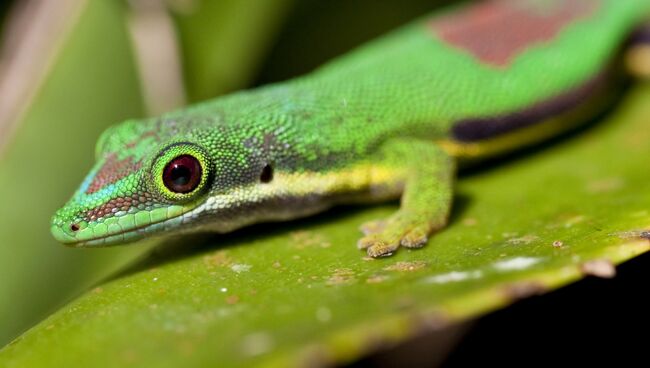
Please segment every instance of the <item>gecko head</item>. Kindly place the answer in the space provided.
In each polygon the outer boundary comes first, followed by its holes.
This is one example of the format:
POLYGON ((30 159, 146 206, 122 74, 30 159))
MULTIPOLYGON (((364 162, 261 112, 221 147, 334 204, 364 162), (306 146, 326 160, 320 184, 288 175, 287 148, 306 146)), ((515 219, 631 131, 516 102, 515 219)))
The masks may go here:
POLYGON ((56 212, 51 221, 51 232, 58 241, 73 246, 103 246, 137 240, 150 233, 158 233, 173 229, 184 223, 192 221, 192 212, 203 202, 210 187, 214 167, 201 135, 178 126, 177 122, 153 119, 145 121, 128 121, 109 129, 101 136, 96 149, 96 163, 77 191, 65 206, 56 212))

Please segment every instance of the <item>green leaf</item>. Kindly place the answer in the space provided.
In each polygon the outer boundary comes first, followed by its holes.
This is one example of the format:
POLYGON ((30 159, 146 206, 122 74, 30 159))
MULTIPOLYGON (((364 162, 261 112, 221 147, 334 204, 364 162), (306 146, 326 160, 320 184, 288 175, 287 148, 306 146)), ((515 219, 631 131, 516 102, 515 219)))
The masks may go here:
POLYGON ((633 90, 608 118, 579 135, 488 170, 477 171, 461 180, 452 224, 420 250, 402 250, 389 259, 368 259, 354 247, 361 222, 393 213, 395 205, 366 208, 341 208, 311 219, 280 225, 251 227, 230 236, 210 237, 203 242, 191 237, 177 240, 179 248, 198 243, 193 251, 156 258, 95 289, 59 311, 0 352, 0 366, 156 366, 278 366, 350 361, 384 343, 399 342, 425 328, 435 329, 504 306, 521 297, 550 290, 590 274, 609 276, 614 265, 650 249, 646 230, 650 225, 650 204, 647 159, 650 153, 650 85, 633 90))
POLYGON ((188 94, 191 101, 195 101, 213 97, 222 93, 243 87, 250 82, 250 78, 273 40, 284 17, 293 1, 287 0, 258 1, 254 0, 222 0, 218 1, 202 0, 203 1, 184 2, 178 1, 175 7, 176 21, 183 51, 188 94))

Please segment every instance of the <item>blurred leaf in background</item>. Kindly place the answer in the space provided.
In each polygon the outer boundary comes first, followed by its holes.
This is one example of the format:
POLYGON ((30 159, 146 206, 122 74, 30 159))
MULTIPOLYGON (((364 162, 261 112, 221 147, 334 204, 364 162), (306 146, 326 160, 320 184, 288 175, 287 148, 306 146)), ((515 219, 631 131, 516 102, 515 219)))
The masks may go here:
POLYGON ((0 2, 0 37, 4 36, 3 35, 4 26, 6 18, 7 13, 11 3, 8 1, 2 1, 4 2, 0 2))
POLYGON ((0 138, 1 143, 0 170, 0 320, 0 343, 6 342, 64 301, 96 282, 108 272, 140 250, 120 248, 97 252, 81 252, 65 248, 55 242, 49 233, 49 217, 70 195, 92 163, 95 139, 106 126, 125 118, 143 116, 144 110, 124 17, 125 7, 120 2, 90 1, 32 1, 17 3, 10 16, 6 35, 0 83, 0 138))
POLYGON ((266 84, 283 80, 307 73, 329 60, 406 23, 431 12, 436 9, 450 4, 458 0, 410 0, 406 1, 382 0, 301 0, 296 3, 268 57, 257 79, 255 84, 266 84))
POLYGON ((184 59, 184 72, 190 101, 203 100, 239 88, 250 83, 266 55, 267 51, 274 42, 284 19, 293 4, 293 0, 230 0, 208 1, 178 1, 170 1, 178 27, 178 32, 184 59))

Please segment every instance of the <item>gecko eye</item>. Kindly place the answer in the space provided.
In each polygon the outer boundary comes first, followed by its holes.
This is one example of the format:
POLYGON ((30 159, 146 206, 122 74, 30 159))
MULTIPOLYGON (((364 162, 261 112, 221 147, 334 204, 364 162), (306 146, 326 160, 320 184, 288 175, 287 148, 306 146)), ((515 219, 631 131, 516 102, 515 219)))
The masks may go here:
POLYGON ((182 142, 172 144, 161 150, 160 154, 153 159, 151 170, 151 177, 153 180, 149 181, 152 185, 151 190, 156 193, 160 194, 167 199, 177 203, 190 201, 198 198, 205 190, 213 176, 213 167, 206 151, 198 145, 182 142))
POLYGON ((198 159, 190 155, 181 155, 170 161, 165 167, 163 171, 163 183, 169 190, 175 193, 187 193, 191 192, 197 188, 201 182, 203 169, 198 159))

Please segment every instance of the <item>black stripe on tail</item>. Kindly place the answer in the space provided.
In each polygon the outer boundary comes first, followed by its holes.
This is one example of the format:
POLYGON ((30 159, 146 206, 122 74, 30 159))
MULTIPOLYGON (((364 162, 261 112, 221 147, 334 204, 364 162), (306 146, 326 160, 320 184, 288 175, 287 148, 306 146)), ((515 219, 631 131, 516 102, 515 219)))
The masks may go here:
POLYGON ((563 114, 581 105, 591 97, 599 94, 606 86, 610 78, 609 72, 603 72, 579 86, 565 93, 550 98, 518 111, 490 117, 465 119, 458 122, 452 127, 453 138, 460 142, 474 142, 488 139, 503 135, 518 129, 528 127, 546 121, 550 118, 563 114))

